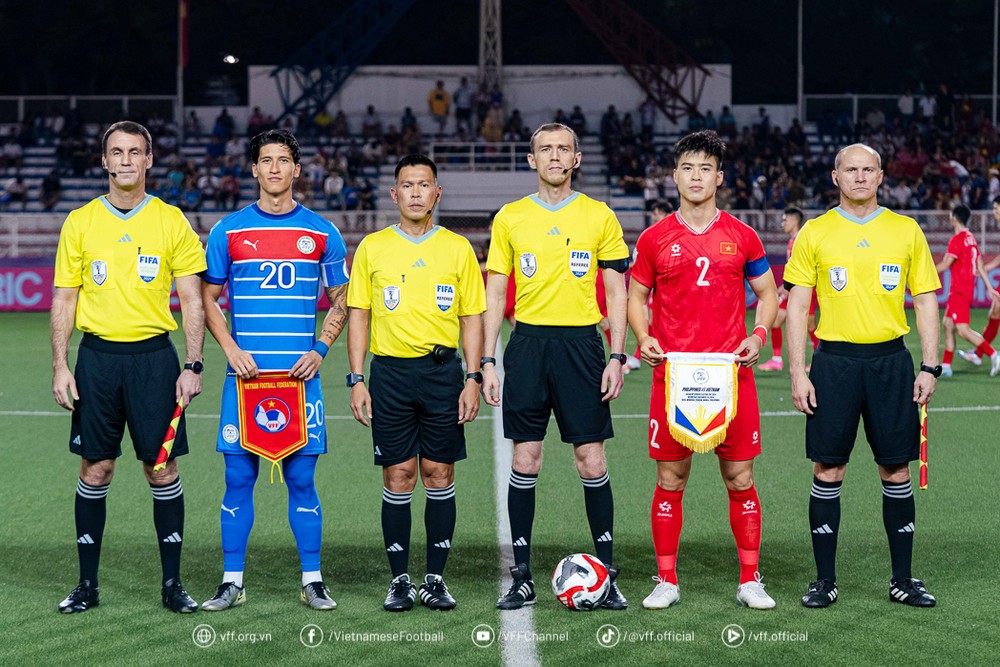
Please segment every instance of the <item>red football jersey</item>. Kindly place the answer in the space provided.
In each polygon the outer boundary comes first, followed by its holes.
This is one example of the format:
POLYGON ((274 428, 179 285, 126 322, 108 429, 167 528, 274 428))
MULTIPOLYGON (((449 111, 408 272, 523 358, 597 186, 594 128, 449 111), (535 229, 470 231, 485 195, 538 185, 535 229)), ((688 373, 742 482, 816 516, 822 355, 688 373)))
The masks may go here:
POLYGON ((790 259, 792 252, 795 240, 797 234, 790 237, 787 245, 786 254, 786 265, 790 259))
POLYGON ((971 298, 976 280, 976 269, 977 261, 980 255, 978 245, 974 236, 969 230, 966 229, 952 236, 947 247, 946 256, 956 257, 950 268, 950 294, 962 294, 971 298))
POLYGON ((665 352, 733 352, 747 335, 745 323, 746 303, 745 279, 757 278, 769 270, 762 243, 754 230, 728 213, 720 211, 704 231, 697 233, 676 212, 644 231, 637 240, 632 279, 653 290, 651 335, 655 336, 665 352))

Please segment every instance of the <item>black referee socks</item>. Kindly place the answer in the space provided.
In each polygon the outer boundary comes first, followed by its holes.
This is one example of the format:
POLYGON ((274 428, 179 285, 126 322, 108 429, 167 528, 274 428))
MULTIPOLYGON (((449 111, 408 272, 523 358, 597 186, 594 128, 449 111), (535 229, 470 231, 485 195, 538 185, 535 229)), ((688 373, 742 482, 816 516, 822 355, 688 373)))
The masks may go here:
POLYGON ((153 517, 160 553, 164 586, 168 580, 179 580, 181 552, 184 527, 184 502, 182 485, 179 477, 165 486, 149 485, 153 496, 153 517))
POLYGON ((814 555, 817 571, 817 579, 821 580, 826 579, 832 582, 836 582, 836 556, 837 542, 841 512, 840 497, 842 482, 824 482, 814 476, 809 502, 809 519, 814 555))

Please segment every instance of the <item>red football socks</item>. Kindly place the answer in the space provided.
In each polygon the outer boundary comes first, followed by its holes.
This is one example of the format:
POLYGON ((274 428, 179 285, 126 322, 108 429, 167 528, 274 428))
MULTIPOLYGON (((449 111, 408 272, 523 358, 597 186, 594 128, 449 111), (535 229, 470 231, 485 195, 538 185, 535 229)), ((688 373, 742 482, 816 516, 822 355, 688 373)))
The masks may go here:
POLYGON ((676 561, 680 535, 683 524, 683 514, 682 505, 683 491, 667 491, 657 485, 654 494, 651 509, 651 523, 653 540, 657 563, 658 575, 662 581, 677 584, 676 561))
POLYGON ((730 520, 731 528, 735 538, 740 565, 740 584, 754 581, 758 570, 762 523, 760 502, 755 486, 751 486, 748 490, 740 491, 728 490, 730 520))

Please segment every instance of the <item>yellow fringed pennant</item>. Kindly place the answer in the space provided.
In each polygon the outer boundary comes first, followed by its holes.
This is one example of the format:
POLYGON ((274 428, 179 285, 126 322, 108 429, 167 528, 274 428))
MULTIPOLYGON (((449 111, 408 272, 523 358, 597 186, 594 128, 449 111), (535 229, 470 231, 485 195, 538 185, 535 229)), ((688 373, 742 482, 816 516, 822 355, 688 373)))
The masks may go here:
POLYGON ((253 380, 237 379, 237 392, 241 447, 272 462, 270 477, 273 485, 274 469, 278 469, 280 482, 284 482, 280 461, 291 454, 306 446, 309 438, 305 415, 305 392, 304 383, 281 372, 261 373, 253 380))
POLYGON ((709 452, 725 440, 728 427, 736 414, 738 393, 738 366, 735 362, 735 355, 720 353, 688 353, 672 352, 667 354, 666 371, 666 414, 670 433, 679 443, 697 453, 709 452))

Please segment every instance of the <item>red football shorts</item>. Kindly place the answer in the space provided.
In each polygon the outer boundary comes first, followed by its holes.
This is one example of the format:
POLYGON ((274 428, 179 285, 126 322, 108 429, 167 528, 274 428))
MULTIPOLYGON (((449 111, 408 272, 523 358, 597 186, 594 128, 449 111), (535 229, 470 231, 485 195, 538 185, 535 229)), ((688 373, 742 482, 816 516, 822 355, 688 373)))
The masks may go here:
POLYGON ((945 318, 950 318, 956 324, 970 324, 971 297, 961 293, 950 293, 948 299, 945 312, 945 318))
MULTIPOLYGON (((712 450, 723 460, 740 461, 752 459, 761 454, 760 429, 760 415, 752 368, 741 367, 738 372, 739 380, 736 415, 728 427, 726 440, 712 450)), ((681 461, 695 453, 676 441, 670 433, 666 418, 665 385, 665 365, 660 365, 654 371, 650 400, 648 443, 650 458, 661 461, 681 461)))

